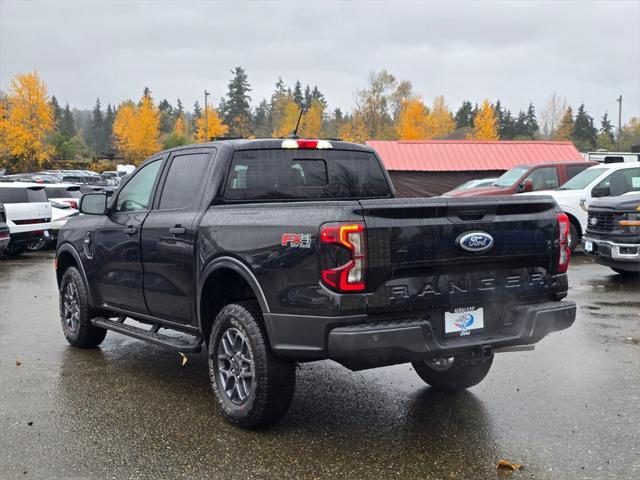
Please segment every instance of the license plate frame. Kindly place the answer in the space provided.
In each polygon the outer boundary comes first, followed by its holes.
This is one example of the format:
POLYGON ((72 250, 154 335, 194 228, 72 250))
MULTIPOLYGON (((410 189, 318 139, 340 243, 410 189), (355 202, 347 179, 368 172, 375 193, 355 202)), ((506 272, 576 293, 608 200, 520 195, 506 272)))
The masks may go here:
POLYGON ((443 329, 445 337, 460 336, 465 336, 482 332, 485 328, 484 315, 484 307, 468 306, 454 308, 453 311, 445 311, 443 321, 443 329))

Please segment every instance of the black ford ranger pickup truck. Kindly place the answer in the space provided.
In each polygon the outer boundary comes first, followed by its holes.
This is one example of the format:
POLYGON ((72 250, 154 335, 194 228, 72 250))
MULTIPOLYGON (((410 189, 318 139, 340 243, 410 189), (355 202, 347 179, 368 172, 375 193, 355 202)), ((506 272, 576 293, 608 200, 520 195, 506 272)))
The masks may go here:
POLYGON ((225 418, 245 428, 264 427, 277 421, 287 413, 294 391, 296 362, 331 359, 353 370, 411 362, 420 377, 434 388, 453 390, 474 386, 488 374, 495 352, 526 348, 551 333, 573 325, 577 306, 567 300, 568 220, 549 196, 405 199, 395 197, 393 186, 376 152, 368 147, 340 141, 290 139, 227 140, 176 148, 153 155, 135 170, 109 200, 103 193, 84 194, 80 204, 81 215, 70 220, 60 232, 55 258, 63 332, 71 345, 82 348, 99 346, 109 330, 185 352, 207 351, 211 385, 225 418))

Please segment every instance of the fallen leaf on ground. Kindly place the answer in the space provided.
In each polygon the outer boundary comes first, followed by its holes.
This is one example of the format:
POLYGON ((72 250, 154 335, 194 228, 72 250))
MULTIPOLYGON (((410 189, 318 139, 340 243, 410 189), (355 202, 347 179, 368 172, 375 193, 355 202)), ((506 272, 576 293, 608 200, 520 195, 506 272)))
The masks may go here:
POLYGON ((181 352, 179 352, 179 353, 181 357, 181 366, 185 366, 188 360, 188 357, 184 354, 181 352))
POLYGON ((511 462, 507 460, 502 459, 497 462, 497 468, 498 472, 507 473, 509 474, 516 470, 522 469, 523 465, 516 463, 511 462))
POLYGON ((22 362, 18 359, 16 359, 16 365, 17 367, 22 365, 22 362))

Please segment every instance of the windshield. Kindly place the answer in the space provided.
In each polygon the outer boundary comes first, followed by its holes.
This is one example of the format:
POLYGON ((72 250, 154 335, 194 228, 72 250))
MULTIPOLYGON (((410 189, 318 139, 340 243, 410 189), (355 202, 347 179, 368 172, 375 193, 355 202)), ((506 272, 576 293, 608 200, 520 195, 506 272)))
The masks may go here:
POLYGON ((492 185, 500 187, 510 187, 514 185, 529 169, 528 167, 516 167, 506 172, 495 181, 492 185))
POLYGON ((557 190, 580 190, 585 188, 595 179, 608 169, 604 168, 590 168, 580 173, 567 182, 561 187, 557 190))

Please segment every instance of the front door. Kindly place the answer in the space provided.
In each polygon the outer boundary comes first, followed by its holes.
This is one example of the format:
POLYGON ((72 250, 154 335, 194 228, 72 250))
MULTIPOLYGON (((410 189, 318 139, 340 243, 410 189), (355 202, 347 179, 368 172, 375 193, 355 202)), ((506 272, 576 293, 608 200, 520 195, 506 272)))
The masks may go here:
POLYGON ((195 281, 195 243, 197 238, 196 217, 201 208, 212 151, 208 149, 195 149, 175 152, 172 156, 160 182, 154 206, 146 218, 142 232, 142 255, 144 270, 144 292, 150 314, 172 322, 191 325, 196 320, 195 309, 196 288, 195 281))
POLYGON ((94 231, 85 233, 85 243, 91 243, 92 265, 96 281, 96 288, 100 303, 138 313, 148 314, 143 292, 143 275, 140 243, 142 226, 151 207, 152 196, 163 159, 158 159, 146 165, 134 173, 132 178, 119 190, 109 213, 102 218, 102 222, 94 231))

